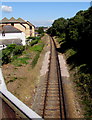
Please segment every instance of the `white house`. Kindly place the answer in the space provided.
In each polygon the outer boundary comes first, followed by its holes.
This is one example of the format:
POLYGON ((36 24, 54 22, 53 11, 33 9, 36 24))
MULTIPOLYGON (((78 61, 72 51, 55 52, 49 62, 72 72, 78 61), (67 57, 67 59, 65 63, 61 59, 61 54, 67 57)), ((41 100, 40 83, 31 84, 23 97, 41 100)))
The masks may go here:
POLYGON ((7 44, 5 45, 9 44, 13 44, 12 43, 25 45, 26 44, 26 40, 25 33, 21 31, 13 26, 9 25, 5 25, 1 27, 0 28, 0 44, 7 44))

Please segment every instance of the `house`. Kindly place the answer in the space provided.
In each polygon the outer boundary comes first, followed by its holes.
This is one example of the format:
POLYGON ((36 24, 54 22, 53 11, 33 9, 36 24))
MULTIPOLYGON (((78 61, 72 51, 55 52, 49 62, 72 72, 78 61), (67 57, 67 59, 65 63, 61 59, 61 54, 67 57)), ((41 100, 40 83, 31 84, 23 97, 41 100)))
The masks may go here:
POLYGON ((4 25, 2 26, 7 25, 11 25, 23 32, 24 32, 26 37, 32 36, 33 38, 35 35, 35 26, 28 21, 26 21, 21 18, 16 19, 13 17, 9 19, 7 19, 6 17, 4 18, 0 21, 0 26, 4 25))
POLYGON ((5 26, 1 26, 0 29, 0 44, 4 45, 13 44, 26 45, 26 40, 25 33, 11 25, 3 25, 5 26))

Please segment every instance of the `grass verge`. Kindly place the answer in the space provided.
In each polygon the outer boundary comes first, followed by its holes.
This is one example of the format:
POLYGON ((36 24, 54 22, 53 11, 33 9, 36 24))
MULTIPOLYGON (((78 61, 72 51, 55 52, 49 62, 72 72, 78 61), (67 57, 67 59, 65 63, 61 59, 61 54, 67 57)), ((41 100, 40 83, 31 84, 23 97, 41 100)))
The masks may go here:
POLYGON ((43 50, 44 44, 39 44, 31 48, 31 50, 36 52, 36 54, 32 62, 32 68, 34 68, 39 58, 41 51, 43 50))

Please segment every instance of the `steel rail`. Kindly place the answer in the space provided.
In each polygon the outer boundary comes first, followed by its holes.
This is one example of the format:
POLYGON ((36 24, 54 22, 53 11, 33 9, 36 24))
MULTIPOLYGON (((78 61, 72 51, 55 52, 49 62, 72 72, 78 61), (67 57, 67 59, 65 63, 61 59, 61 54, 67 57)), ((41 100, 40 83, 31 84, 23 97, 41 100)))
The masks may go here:
POLYGON ((58 85, 59 99, 60 114, 60 119, 64 118, 65 120, 66 116, 65 107, 64 100, 63 89, 62 85, 62 81, 60 67, 58 56, 58 54, 56 50, 56 45, 53 38, 49 36, 50 40, 50 56, 49 60, 50 59, 49 66, 48 70, 49 69, 47 78, 47 82, 45 94, 44 102, 43 113, 42 117, 45 118, 46 109, 46 105, 48 98, 48 91, 50 79, 51 68, 50 70, 51 65, 51 61, 52 57, 51 59, 52 55, 52 43, 54 48, 53 49, 55 53, 55 56, 54 56, 56 60, 55 63, 56 61, 56 72, 58 81, 58 85))

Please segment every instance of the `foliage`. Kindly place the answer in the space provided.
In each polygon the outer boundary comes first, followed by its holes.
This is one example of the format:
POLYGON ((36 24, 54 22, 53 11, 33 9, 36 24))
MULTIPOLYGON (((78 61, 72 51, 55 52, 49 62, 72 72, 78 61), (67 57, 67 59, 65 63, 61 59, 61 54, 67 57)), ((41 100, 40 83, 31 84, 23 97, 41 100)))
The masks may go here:
POLYGON ((28 60, 31 58, 27 57, 20 57, 15 59, 14 59, 12 63, 16 66, 19 66, 17 67, 22 66, 22 64, 28 64, 28 60))
POLYGON ((31 47, 32 46, 38 43, 41 38, 42 37, 29 37, 33 40, 30 42, 31 47))
POLYGON ((37 45, 32 47, 31 49, 32 51, 36 51, 37 52, 35 57, 34 58, 32 62, 32 68, 34 68, 39 58, 41 51, 43 50, 44 44, 39 44, 37 45))
POLYGON ((31 40, 41 39, 38 37, 33 37, 30 36, 26 38, 29 39, 33 39, 31 40))
POLYGON ((38 43, 38 40, 32 40, 30 43, 31 47, 32 46, 38 43))
POLYGON ((37 31, 39 35, 40 34, 44 33, 44 27, 39 27, 37 31))
POLYGON ((67 50, 72 48, 72 49, 77 52, 76 53, 74 57, 75 58, 77 58, 77 60, 77 61, 73 59, 76 65, 79 65, 83 63, 84 65, 84 63, 89 65, 89 69, 92 69, 92 58, 90 56, 92 49, 91 44, 92 46, 92 39, 91 41, 92 37, 92 7, 88 8, 90 9, 84 11, 80 11, 73 17, 69 19, 60 18, 54 21, 54 23, 53 23, 51 28, 49 28, 48 33, 53 36, 57 36, 61 38, 62 39, 58 42, 61 43, 61 41, 65 41, 64 44, 61 45, 61 50, 62 52, 62 48, 67 50), (80 60, 78 60, 79 59, 80 57, 80 60))
POLYGON ((22 54, 23 50, 24 52, 24 47, 22 46, 16 45, 16 46, 13 50, 13 55, 17 55, 22 54))
POLYGON ((22 46, 14 44, 9 44, 11 45, 8 45, 6 49, 2 50, 2 64, 6 64, 12 61, 12 58, 13 60, 15 56, 18 55, 22 54, 22 53, 24 50, 24 46, 22 46))
POLYGON ((30 48, 30 50, 35 51, 41 52, 43 48, 44 45, 42 44, 38 44, 40 45, 36 45, 30 48))
POLYGON ((40 52, 38 52, 34 58, 32 62, 32 68, 34 68, 39 58, 40 54, 40 52))
POLYGON ((48 33, 52 36, 60 36, 61 34, 61 33, 65 32, 65 29, 68 23, 68 20, 67 20, 63 18, 58 18, 60 19, 55 20, 53 24, 52 23, 52 27, 48 29, 47 33, 48 33))

